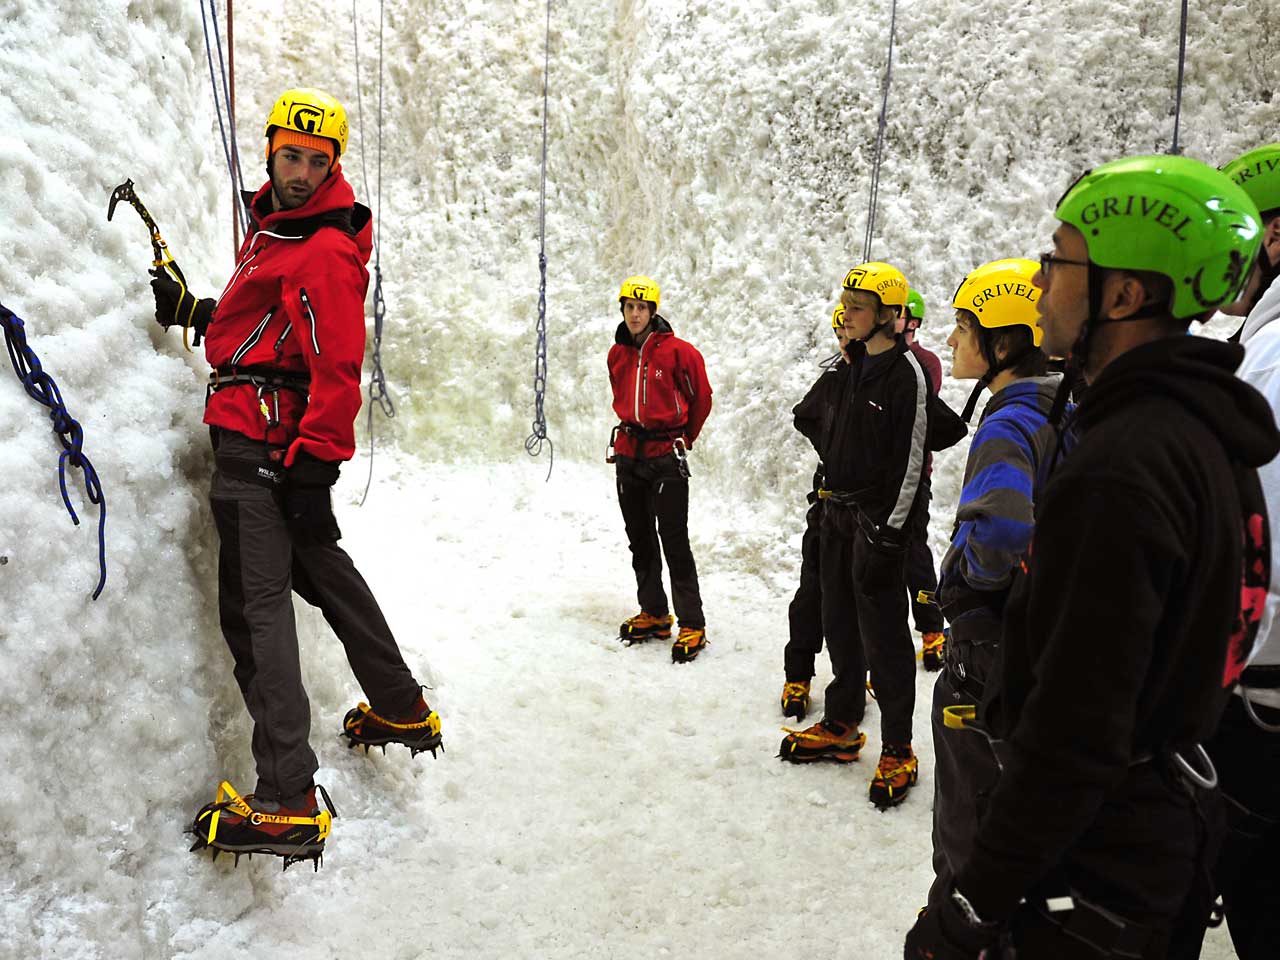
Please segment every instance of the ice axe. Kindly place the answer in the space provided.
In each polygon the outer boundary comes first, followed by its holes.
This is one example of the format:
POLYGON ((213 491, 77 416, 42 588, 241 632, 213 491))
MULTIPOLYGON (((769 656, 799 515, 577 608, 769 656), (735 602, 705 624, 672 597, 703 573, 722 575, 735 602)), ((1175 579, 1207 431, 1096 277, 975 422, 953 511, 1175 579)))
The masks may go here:
MULTIPOLYGON (((111 221, 118 203, 122 200, 132 205, 150 232, 150 241, 153 253, 152 276, 159 276, 158 270, 164 269, 179 284, 181 292, 179 305, 189 296, 185 275, 170 253, 152 216, 135 192, 133 179, 128 179, 112 191, 106 220, 111 221)), ((187 352, 192 352, 189 335, 198 301, 191 295, 192 305, 183 324, 183 342, 187 352)))

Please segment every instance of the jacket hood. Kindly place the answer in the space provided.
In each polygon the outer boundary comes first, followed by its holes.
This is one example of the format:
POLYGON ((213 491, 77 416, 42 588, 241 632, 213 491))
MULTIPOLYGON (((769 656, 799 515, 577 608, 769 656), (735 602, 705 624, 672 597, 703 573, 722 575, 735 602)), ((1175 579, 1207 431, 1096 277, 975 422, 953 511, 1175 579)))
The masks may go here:
POLYGON ((1062 378, 1062 374, 1051 374, 1041 377, 1029 377, 1020 379, 1004 387, 989 400, 981 415, 983 419, 1003 407, 1018 405, 1030 407, 1047 415, 1051 411, 1062 378))
MULTIPOLYGON (((622 320, 615 331, 615 343, 633 349, 638 349, 627 327, 626 322, 622 320)), ((673 331, 668 321, 659 314, 655 314, 651 322, 652 330, 650 336, 672 335, 673 331)))
POLYGON ((1233 375, 1244 355, 1241 345, 1188 335, 1168 337, 1136 347, 1111 362, 1091 385, 1077 411, 1077 423, 1083 431, 1124 406, 1158 394, 1176 401, 1207 425, 1220 438, 1229 457, 1254 468, 1270 462, 1280 450, 1280 438, 1270 406, 1259 392, 1233 375))
POLYGON ((1240 342, 1245 345, 1251 337, 1268 324, 1280 318, 1280 277, 1276 277, 1260 300, 1249 314, 1243 326, 1240 342))
POLYGON ((270 179, 251 195, 245 190, 242 196, 251 213, 255 230, 264 230, 281 236, 303 238, 310 236, 323 227, 334 227, 354 238, 363 263, 367 263, 372 252, 372 214, 368 207, 356 202, 353 190, 343 174, 341 164, 336 164, 332 173, 320 186, 304 205, 295 209, 272 211, 270 179))

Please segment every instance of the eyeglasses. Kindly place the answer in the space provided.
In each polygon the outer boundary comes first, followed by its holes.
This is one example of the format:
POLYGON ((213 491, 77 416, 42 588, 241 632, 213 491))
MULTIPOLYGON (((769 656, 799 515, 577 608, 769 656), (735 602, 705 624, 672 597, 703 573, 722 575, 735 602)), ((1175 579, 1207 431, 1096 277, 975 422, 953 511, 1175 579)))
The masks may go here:
POLYGON ((1048 278, 1050 274, 1053 265, 1068 265, 1091 266, 1090 261, 1085 261, 1071 260, 1057 257, 1050 252, 1046 252, 1041 254, 1039 258, 1040 271, 1044 277, 1048 278))

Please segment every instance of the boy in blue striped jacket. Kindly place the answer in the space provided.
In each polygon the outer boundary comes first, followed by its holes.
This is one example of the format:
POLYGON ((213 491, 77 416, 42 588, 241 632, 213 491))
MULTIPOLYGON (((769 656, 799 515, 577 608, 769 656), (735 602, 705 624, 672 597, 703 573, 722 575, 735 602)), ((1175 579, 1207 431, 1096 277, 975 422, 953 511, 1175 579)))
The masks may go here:
POLYGON ((933 838, 935 879, 928 902, 948 895, 957 868, 968 854, 978 823, 977 800, 997 779, 997 767, 988 743, 974 732, 948 729, 943 722, 944 708, 981 703, 984 685, 997 656, 1003 606, 1017 567, 1031 540, 1035 499, 1057 449, 1057 431, 1047 422, 1061 377, 1046 374, 1047 358, 1039 348, 1042 337, 1034 305, 1041 292, 1030 282, 1039 265, 1032 260, 1012 259, 991 262, 971 272, 955 294, 956 326, 946 343, 953 349, 953 378, 978 380, 963 415, 968 422, 984 389, 992 393, 970 446, 951 545, 942 562, 938 600, 951 627, 944 668, 935 686, 932 719, 936 766, 933 838))

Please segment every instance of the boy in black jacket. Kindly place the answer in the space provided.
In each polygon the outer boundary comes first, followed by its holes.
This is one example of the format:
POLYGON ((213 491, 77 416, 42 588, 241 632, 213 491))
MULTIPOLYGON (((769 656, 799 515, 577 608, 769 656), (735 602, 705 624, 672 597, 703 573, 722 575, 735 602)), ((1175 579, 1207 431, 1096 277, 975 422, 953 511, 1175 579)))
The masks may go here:
POLYGON ((1280 437, 1263 397, 1232 375, 1243 353, 1237 346, 1185 335, 1187 323, 1234 299, 1259 246, 1257 207, 1223 174, 1187 157, 1161 156, 1115 161, 1083 175, 1059 201, 1054 245, 1034 279, 1046 353, 1067 356, 1091 384, 1074 418, 1077 440, 1038 498, 1033 543, 1005 611, 998 675, 989 680, 983 712, 1001 768, 969 856, 958 865, 950 895, 923 913, 906 939, 908 959, 997 957, 1009 942, 1022 958, 1166 957, 1172 920, 1206 859, 1207 833, 1196 780, 1211 775, 1200 745, 1212 732, 1249 649, 1260 610, 1242 603, 1268 575, 1265 511, 1255 469, 1280 451, 1280 437))
POLYGON ((780 757, 795 762, 829 759, 847 763, 857 759, 866 737, 857 729, 865 710, 865 678, 869 667, 882 719, 882 753, 870 787, 870 800, 881 808, 900 803, 917 778, 918 764, 911 747, 915 686, 915 654, 908 628, 904 562, 906 529, 920 501, 925 466, 931 386, 923 369, 893 328, 907 302, 908 288, 903 273, 886 263, 873 261, 850 270, 843 284, 844 329, 850 338, 850 365, 841 377, 835 413, 823 446, 826 483, 820 550, 824 629, 835 676, 825 692, 824 719, 805 730, 792 732, 781 742, 780 757))

